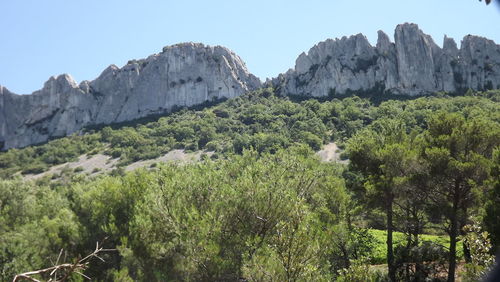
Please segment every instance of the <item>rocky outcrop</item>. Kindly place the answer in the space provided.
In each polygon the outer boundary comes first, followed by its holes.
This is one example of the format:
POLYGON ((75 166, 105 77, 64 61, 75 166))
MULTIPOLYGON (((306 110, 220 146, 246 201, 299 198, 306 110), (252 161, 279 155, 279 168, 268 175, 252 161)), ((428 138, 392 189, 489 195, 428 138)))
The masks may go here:
POLYGON ((277 88, 278 93, 299 95, 322 96, 340 94, 352 91, 377 91, 396 94, 419 95, 440 91, 453 92, 469 89, 479 90, 500 88, 500 46, 485 38, 469 35, 464 38, 459 50, 453 39, 445 37, 442 48, 435 44, 432 38, 421 31, 416 24, 405 24, 396 26, 393 44, 382 30, 378 32, 378 40, 376 46, 372 46, 362 34, 334 40, 329 39, 314 46, 307 54, 303 53, 297 58, 295 68, 267 82, 277 88))
POLYGON ((52 138, 69 135, 91 125, 116 123, 167 112, 178 106, 190 106, 220 98, 231 98, 261 87, 260 80, 248 72, 244 63, 238 56, 226 48, 218 46, 214 47, 191 43, 185 43, 163 48, 163 52, 141 60, 131 60, 122 68, 112 65, 105 69, 99 77, 92 81, 83 81, 78 86, 71 76, 65 74, 50 78, 41 89, 29 95, 17 95, 10 92, 4 87, 0 86, 0 141, 3 149, 26 146, 47 141, 52 138))

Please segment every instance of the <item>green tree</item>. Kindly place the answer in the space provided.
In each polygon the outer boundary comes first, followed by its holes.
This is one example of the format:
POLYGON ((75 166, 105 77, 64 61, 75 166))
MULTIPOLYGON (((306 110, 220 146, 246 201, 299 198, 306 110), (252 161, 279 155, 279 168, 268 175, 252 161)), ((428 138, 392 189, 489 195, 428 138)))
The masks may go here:
POLYGON ((349 141, 348 150, 352 168, 361 172, 366 176, 367 180, 365 186, 367 190, 366 195, 375 205, 383 209, 386 217, 387 243, 387 261, 389 273, 389 277, 392 281, 396 281, 396 267, 394 259, 393 241, 394 221, 394 203, 400 199, 402 187, 409 181, 408 176, 411 172, 416 158, 416 152, 413 147, 411 138, 406 133, 406 127, 401 122, 394 120, 381 120, 374 124, 370 129, 362 131, 355 136, 349 141))
POLYGON ((437 204, 449 223, 447 231, 450 238, 450 248, 448 281, 455 281, 456 255, 456 247, 459 231, 465 224, 470 210, 477 199, 475 191, 480 188, 484 181, 489 178, 492 164, 491 159, 493 149, 500 144, 500 128, 498 123, 482 119, 475 119, 467 120, 459 114, 451 114, 442 112, 432 116, 429 120, 426 135, 426 147, 423 151, 422 157, 427 161, 429 168, 429 174, 432 180, 431 199, 437 204))
POLYGON ((486 200, 485 213, 483 220, 484 225, 486 230, 490 233, 494 251, 498 251, 500 247, 500 148, 497 148, 494 153, 493 160, 494 166, 492 172, 493 180, 491 184, 492 188, 488 192, 486 196, 486 200))

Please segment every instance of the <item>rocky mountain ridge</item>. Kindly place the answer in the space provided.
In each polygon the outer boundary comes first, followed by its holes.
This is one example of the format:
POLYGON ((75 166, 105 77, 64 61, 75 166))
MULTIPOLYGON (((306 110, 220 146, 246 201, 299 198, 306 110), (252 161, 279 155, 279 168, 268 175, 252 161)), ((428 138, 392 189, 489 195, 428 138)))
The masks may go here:
POLYGON ((468 89, 481 90, 500 88, 500 46, 485 38, 471 35, 465 36, 459 49, 453 39, 445 36, 442 49, 435 43, 432 38, 420 30, 417 25, 405 23, 397 26, 394 35, 395 43, 391 42, 388 36, 380 30, 376 46, 372 46, 364 35, 360 34, 335 40, 329 39, 319 43, 310 49, 307 54, 303 52, 296 60, 295 68, 267 82, 267 84, 276 87, 279 93, 286 94, 318 96, 325 96, 331 94, 343 94, 350 91, 376 91, 407 95, 421 95, 440 91, 455 92, 468 89))
POLYGON ((183 43, 163 48, 162 52, 141 60, 131 60, 122 68, 112 65, 105 69, 98 78, 92 81, 83 81, 79 85, 67 74, 52 77, 45 83, 43 88, 29 95, 15 95, 0 85, 0 141, 3 149, 26 146, 44 142, 52 138, 65 136, 78 131, 87 126, 122 122, 152 115, 165 113, 177 106, 191 106, 216 99, 235 97, 262 86, 260 80, 248 72, 244 63, 237 55, 228 49, 220 46, 213 47, 192 43, 183 43))
MULTIPOLYGON (((83 81, 79 85, 67 74, 52 77, 45 83, 43 88, 28 95, 16 95, 0 85, 0 148, 4 150, 45 142, 53 138, 66 136, 89 126, 122 122, 157 114, 167 113, 177 106, 191 106, 223 97, 232 98, 263 86, 260 80, 247 71, 245 64, 235 53, 221 46, 212 47, 193 43, 183 43, 164 48, 162 52, 140 60, 131 60, 122 68, 112 65, 107 68, 94 81, 83 81)), ((485 38, 469 35, 464 38, 459 49, 453 39, 445 37, 442 48, 437 45, 430 36, 425 34, 414 24, 403 24, 396 27, 393 43, 384 32, 379 31, 377 45, 372 47, 364 35, 360 34, 335 40, 329 39, 312 47, 307 54, 303 52, 296 60, 295 68, 266 82, 265 86, 273 86, 280 95, 321 96, 343 94, 353 91, 373 91, 409 95, 419 95, 440 91, 455 92, 470 88, 479 90, 500 88, 500 46, 485 38)))

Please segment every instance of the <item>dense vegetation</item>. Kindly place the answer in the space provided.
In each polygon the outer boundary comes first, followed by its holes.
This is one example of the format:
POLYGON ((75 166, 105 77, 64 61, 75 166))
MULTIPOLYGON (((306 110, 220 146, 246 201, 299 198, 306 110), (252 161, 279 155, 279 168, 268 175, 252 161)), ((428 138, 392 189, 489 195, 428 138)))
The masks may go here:
POLYGON ((137 125, 133 127, 127 126, 114 130, 110 127, 106 127, 94 133, 55 140, 41 146, 10 150, 0 156, 0 167, 4 178, 20 171, 24 174, 42 172, 50 166, 73 160, 84 153, 96 153, 102 151, 107 154, 119 159, 122 165, 139 160, 155 158, 173 149, 182 148, 192 151, 202 149, 216 152, 220 154, 241 153, 243 149, 252 147, 261 152, 272 152, 280 148, 285 148, 295 143, 305 143, 315 150, 319 149, 323 143, 330 140, 349 137, 357 130, 371 122, 374 109, 368 101, 357 97, 321 103, 316 100, 308 100, 299 103, 275 96, 270 88, 236 98, 206 109, 195 111, 183 109, 165 117, 160 118, 155 122, 137 125))
POLYGON ((465 261, 468 279, 477 279, 490 265, 474 258, 486 256, 500 246, 499 212, 500 208, 500 92, 492 91, 457 97, 439 95, 408 100, 389 100, 376 104, 367 99, 352 97, 322 101, 293 99, 275 96, 272 89, 264 89, 203 109, 183 109, 154 121, 100 129, 52 141, 43 145, 6 151, 0 154, 0 253, 0 280, 11 280, 15 274, 49 266, 55 263, 62 247, 69 260, 92 252, 96 242, 106 239, 105 245, 118 251, 104 254, 105 263, 94 260, 85 274, 97 280, 139 281, 363 281, 443 279, 455 270, 457 261, 465 261), (57 179, 45 178, 35 182, 25 181, 20 174, 36 173, 84 154, 104 153, 119 159, 120 165, 158 157, 175 148, 215 151, 211 158, 187 165, 161 164, 149 170, 141 169, 131 173, 90 177, 76 173, 57 179), (320 162, 313 154, 329 141, 337 142, 350 160, 349 165, 320 162), (481 227, 489 232, 482 245, 462 244, 480 232, 481 227), (387 263, 381 270, 367 265, 387 263), (492 249, 484 248, 491 237, 492 249))

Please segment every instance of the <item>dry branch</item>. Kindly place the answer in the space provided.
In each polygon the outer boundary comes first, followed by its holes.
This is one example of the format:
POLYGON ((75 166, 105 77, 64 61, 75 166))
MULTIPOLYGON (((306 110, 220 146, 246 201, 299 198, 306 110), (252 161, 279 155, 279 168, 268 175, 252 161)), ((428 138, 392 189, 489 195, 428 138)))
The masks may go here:
POLYGON ((95 257, 104 262, 104 259, 99 256, 99 254, 105 252, 116 251, 116 249, 105 249, 99 246, 99 242, 97 242, 95 250, 91 253, 82 259, 78 260, 74 263, 66 263, 58 264, 62 251, 62 249, 60 253, 56 262, 56 265, 43 269, 32 271, 27 272, 19 274, 14 277, 13 282, 22 281, 34 281, 38 282, 42 281, 35 278, 32 276, 38 275, 42 277, 48 275, 49 279, 48 282, 60 282, 65 281, 74 273, 80 275, 85 278, 90 280, 90 278, 81 272, 88 268, 90 260, 95 257))

